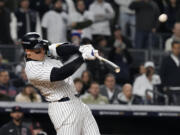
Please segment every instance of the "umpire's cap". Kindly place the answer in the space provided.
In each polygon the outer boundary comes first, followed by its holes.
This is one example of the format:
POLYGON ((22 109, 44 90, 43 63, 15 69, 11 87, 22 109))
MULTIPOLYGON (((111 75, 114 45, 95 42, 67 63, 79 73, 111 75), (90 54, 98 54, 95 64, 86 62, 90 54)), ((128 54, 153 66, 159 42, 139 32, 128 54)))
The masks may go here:
POLYGON ((23 38, 22 39, 22 45, 24 49, 36 49, 45 48, 46 49, 49 44, 50 43, 46 40, 42 40, 39 34, 35 32, 28 32, 30 33, 25 34, 23 38))

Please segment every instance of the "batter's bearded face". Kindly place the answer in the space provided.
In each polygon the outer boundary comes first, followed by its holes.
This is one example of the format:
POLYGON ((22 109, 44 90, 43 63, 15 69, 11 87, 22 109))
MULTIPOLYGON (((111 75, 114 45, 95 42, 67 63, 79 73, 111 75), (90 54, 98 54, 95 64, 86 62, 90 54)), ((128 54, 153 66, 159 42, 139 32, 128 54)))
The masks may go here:
POLYGON ((45 55, 45 50, 42 48, 38 49, 25 49, 26 54, 27 58, 29 58, 35 60, 39 60, 40 61, 44 59, 45 55))

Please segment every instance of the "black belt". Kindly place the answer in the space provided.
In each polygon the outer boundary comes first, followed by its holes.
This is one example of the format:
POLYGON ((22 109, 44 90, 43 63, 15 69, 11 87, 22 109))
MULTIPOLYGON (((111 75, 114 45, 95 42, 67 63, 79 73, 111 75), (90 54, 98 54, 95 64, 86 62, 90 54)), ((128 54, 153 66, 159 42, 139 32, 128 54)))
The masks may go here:
MULTIPOLYGON (((70 100, 70 98, 68 97, 64 97, 59 100, 56 102, 65 102, 70 100)), ((79 95, 77 94, 73 95, 76 97, 79 97, 79 95)))
POLYGON ((69 97, 66 97, 62 98, 56 102, 65 102, 70 100, 70 98, 69 97))

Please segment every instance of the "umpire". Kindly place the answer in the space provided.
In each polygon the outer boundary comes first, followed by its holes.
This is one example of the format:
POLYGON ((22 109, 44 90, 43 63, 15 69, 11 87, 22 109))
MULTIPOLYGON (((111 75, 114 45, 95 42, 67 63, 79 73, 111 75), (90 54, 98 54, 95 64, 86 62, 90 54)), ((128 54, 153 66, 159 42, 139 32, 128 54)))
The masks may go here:
POLYGON ((32 135, 30 129, 29 129, 24 125, 23 125, 22 121, 24 113, 23 112, 21 107, 20 106, 16 106, 12 108, 12 113, 11 111, 10 115, 12 118, 12 120, 6 124, 1 127, 0 131, 0 135, 32 135))

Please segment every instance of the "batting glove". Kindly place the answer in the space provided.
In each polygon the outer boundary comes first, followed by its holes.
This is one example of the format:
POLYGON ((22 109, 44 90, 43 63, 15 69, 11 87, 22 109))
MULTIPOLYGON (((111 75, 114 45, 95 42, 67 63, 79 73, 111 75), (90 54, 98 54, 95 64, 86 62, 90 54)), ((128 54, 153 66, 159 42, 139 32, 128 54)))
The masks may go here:
POLYGON ((82 53, 88 50, 94 49, 94 47, 90 44, 86 44, 88 45, 83 45, 79 47, 79 51, 82 53))
POLYGON ((97 50, 91 49, 84 51, 82 54, 83 59, 86 60, 95 60, 96 59, 95 54, 96 52, 97 54, 97 50))

